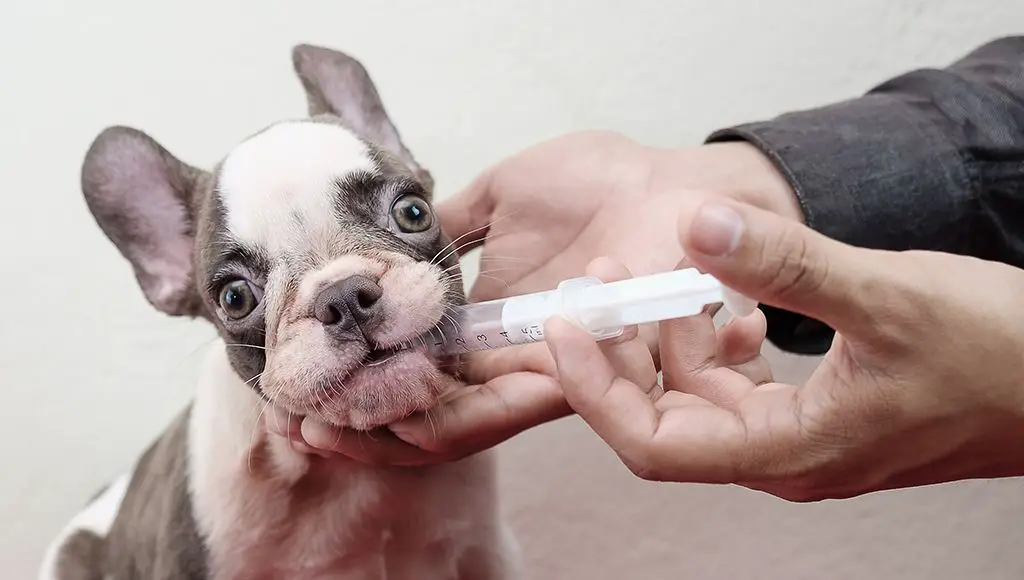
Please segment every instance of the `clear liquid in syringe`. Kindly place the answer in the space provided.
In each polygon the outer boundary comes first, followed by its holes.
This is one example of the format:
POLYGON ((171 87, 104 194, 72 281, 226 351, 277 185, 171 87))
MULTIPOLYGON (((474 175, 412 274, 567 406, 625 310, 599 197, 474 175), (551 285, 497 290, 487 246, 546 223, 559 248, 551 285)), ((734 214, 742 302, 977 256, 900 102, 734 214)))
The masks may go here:
POLYGON ((443 335, 434 337, 435 347, 447 354, 458 354, 503 348, 516 345, 544 342, 543 324, 535 320, 524 320, 518 325, 509 324, 509 320, 503 320, 503 312, 507 302, 503 300, 471 304, 456 310, 442 327, 443 335))

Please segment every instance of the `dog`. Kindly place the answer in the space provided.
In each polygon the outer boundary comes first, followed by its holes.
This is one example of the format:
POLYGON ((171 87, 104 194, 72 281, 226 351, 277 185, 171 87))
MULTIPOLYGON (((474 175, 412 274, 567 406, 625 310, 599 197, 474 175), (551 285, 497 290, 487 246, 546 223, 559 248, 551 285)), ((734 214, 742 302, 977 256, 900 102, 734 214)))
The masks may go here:
POLYGON ((164 314, 208 320, 219 336, 204 362, 195 398, 125 474, 100 492, 51 545, 39 576, 43 580, 255 580, 402 579, 505 580, 521 577, 517 542, 500 514, 494 457, 487 451, 456 462, 420 468, 375 467, 309 452, 266 429, 260 415, 270 405, 296 415, 315 416, 340 428, 370 430, 431 407, 459 386, 458 363, 430 351, 431 339, 464 300, 458 258, 432 211, 433 179, 401 141, 364 66, 351 56, 321 46, 299 45, 291 49, 294 68, 308 99, 308 116, 274 123, 241 141, 209 171, 180 160, 143 131, 123 126, 108 127, 95 138, 84 157, 81 181, 87 207, 106 236, 129 263, 148 302, 164 314))

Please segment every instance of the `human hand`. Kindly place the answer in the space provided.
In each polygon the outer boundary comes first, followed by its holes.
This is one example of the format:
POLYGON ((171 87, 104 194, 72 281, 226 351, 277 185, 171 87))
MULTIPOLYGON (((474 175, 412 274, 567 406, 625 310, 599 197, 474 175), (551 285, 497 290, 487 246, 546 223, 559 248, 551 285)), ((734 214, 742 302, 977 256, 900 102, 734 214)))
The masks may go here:
POLYGON ((661 324, 665 394, 652 401, 648 396, 650 376, 636 378, 619 370, 620 362, 577 328, 557 318, 545 330, 568 402, 634 473, 648 480, 738 484, 796 502, 849 497, 875 491, 973 478, 988 478, 1024 474, 1024 450, 1017 443, 1024 435, 1024 330, 1019 311, 1024 272, 1006 265, 942 253, 874 251, 847 246, 764 211, 735 203, 707 202, 692 221, 681 220, 679 234, 691 262, 732 288, 758 301, 820 319, 838 331, 831 350, 803 387, 764 381, 753 373, 723 372, 715 358, 699 365, 676 338, 707 322, 698 317, 661 324))
MULTIPOLYGON (((749 145, 736 143, 675 150, 647 147, 616 133, 584 132, 560 137, 527 149, 487 169, 465 190, 436 208, 448 237, 454 240, 453 251, 466 252, 482 243, 480 274, 469 293, 472 302, 549 289, 566 278, 582 275, 587 264, 597 256, 609 256, 626 265, 634 276, 669 270, 683 257, 676 233, 677 216, 695 209, 700 200, 717 195, 745 201, 799 221, 802 217, 791 189, 766 158, 749 145)), ((302 436, 315 448, 334 451, 365 461, 407 464, 450 460, 490 447, 525 429, 572 413, 557 383, 549 350, 542 345, 529 345, 467 356, 466 378, 472 386, 459 392, 458 396, 426 414, 418 414, 388 429, 365 435, 338 431, 308 418, 300 419, 302 436)), ((639 331, 657 363, 657 326, 647 326, 639 331)))
POLYGON ((666 271, 683 258, 675 230, 679 215, 695 208, 703 198, 718 196, 737 199, 796 220, 803 220, 791 188, 765 157, 746 143, 719 144, 675 150, 646 147, 620 134, 607 132, 581 132, 559 137, 527 149, 485 170, 467 189, 438 208, 445 230, 465 252, 483 242, 480 264, 481 276, 468 294, 473 302, 550 289, 566 278, 583 274, 585 266, 597 256, 606 256, 626 266, 637 276, 666 271))

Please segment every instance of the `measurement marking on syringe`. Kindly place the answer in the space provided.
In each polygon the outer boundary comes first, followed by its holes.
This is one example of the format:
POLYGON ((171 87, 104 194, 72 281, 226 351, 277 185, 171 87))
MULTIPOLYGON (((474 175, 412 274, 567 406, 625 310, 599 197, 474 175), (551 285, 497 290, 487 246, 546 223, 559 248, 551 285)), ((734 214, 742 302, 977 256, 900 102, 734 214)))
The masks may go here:
MULTIPOLYGON (((503 348, 510 345, 539 343, 543 341, 543 328, 539 325, 531 325, 514 330, 499 331, 465 335, 454 338, 454 344, 464 352, 471 352, 477 350, 491 350, 503 348), (505 339, 505 344, 501 344, 501 339, 505 339), (501 337, 500 339, 494 336, 495 333, 501 337)), ((437 343, 438 347, 443 343, 437 343)))

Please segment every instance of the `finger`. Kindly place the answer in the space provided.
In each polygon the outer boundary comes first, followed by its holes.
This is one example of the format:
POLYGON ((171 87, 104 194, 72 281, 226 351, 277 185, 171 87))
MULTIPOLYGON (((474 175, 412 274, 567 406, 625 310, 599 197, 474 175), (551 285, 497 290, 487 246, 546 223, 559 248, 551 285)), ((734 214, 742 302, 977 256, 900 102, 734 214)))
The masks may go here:
POLYGON ((302 417, 289 412, 271 403, 264 411, 263 417, 266 428, 269 432, 290 439, 301 440, 300 425, 301 427, 302 417))
POLYGON ((661 324, 661 341, 663 384, 665 390, 693 394, 714 404, 727 408, 734 408, 756 385, 743 374, 739 374, 722 364, 717 358, 717 333, 712 319, 706 313, 694 316, 667 321, 661 324))
MULTIPOLYGON (((751 360, 738 364, 730 365, 728 369, 745 378, 749 383, 745 388, 751 390, 768 383, 774 382, 774 378, 770 363, 764 356, 759 356, 751 360)), ((741 394, 739 398, 734 397, 732 407, 739 403, 741 398, 746 395, 741 394)), ((742 392, 736 389, 736 392, 742 392)))
POLYGON ((774 384, 753 391, 736 409, 731 410, 712 404, 694 395, 672 391, 667 392, 658 403, 662 413, 658 427, 647 448, 641 468, 646 479, 701 483, 727 483, 768 481, 798 471, 806 455, 806 444, 799 437, 799 421, 795 414, 796 387, 774 384))
POLYGON ((766 336, 767 324, 763 313, 758 309, 748 316, 732 319, 718 331, 716 350, 716 358, 721 366, 730 366, 743 364, 760 356, 762 347, 766 336))
POLYGON ((598 347, 610 365, 617 376, 638 386, 650 397, 655 388, 659 386, 657 382, 657 370, 646 343, 640 337, 634 336, 632 340, 611 342, 607 341, 600 341, 598 347))
POLYGON ((526 429, 569 415, 571 411, 556 380, 550 376, 520 372, 499 377, 481 385, 467 388, 467 392, 431 410, 428 416, 421 413, 389 426, 390 430, 403 441, 425 450, 441 454, 463 456, 495 445, 526 429))
POLYGON ((471 384, 484 384, 503 376, 523 372, 543 374, 552 377, 557 376, 553 359, 549 349, 542 343, 508 347, 501 349, 473 352, 466 355, 463 361, 463 375, 466 381, 471 384))
POLYGON ((406 443, 385 429, 378 429, 372 432, 363 432, 336 428, 307 417, 302 423, 302 438, 309 446, 322 452, 338 454, 365 464, 376 465, 416 466, 442 462, 445 458, 406 443))
MULTIPOLYGON (((646 339, 640 336, 638 326, 625 327, 621 335, 613 339, 602 340, 597 344, 612 366, 617 375, 638 385, 650 395, 651 389, 657 385, 657 372, 646 339)), ((593 276, 607 283, 633 278, 632 274, 626 266, 610 258, 602 257, 592 261, 585 270, 587 276, 593 276)))
POLYGON ((645 447, 657 428, 658 416, 655 407, 645 391, 635 384, 617 375, 613 367, 587 332, 559 317, 553 317, 545 326, 546 339, 554 357, 563 391, 569 404, 596 433, 626 461, 643 456, 645 447))
POLYGON ((451 250, 457 250, 459 254, 465 254, 477 244, 486 238, 493 215, 495 202, 491 189, 493 181, 494 168, 490 168, 482 173, 460 192, 438 204, 436 210, 442 229, 451 242, 451 250))
POLYGON ((713 320, 706 312, 696 315, 664 321, 659 326, 659 340, 663 371, 667 377, 673 377, 673 388, 687 392, 690 378, 699 373, 715 367, 716 339, 716 331, 713 320))
MULTIPOLYGON (((759 385, 774 381, 769 362, 760 354, 766 335, 767 323, 763 314, 758 308, 755 311, 749 315, 731 320, 719 330, 716 358, 719 365, 727 367, 750 381, 746 389, 752 389, 759 385)), ((736 394, 742 397, 745 393, 737 389, 736 394)))
MULTIPOLYGON (((600 257, 591 261, 585 268, 585 275, 599 279, 604 283, 611 283, 632 278, 633 276, 630 270, 623 264, 609 257, 600 257)), ((632 340, 638 336, 638 329, 635 325, 624 328, 622 334, 618 337, 601 342, 604 344, 608 344, 616 342, 627 342, 632 340)))
POLYGON ((852 333, 871 333, 871 320, 864 313, 868 301, 886 299, 878 295, 891 277, 891 269, 881 262, 884 253, 855 248, 830 239, 799 223, 760 209, 727 200, 703 202, 689 223, 685 217, 680 220, 680 240, 691 261, 732 289, 755 300, 818 319, 843 332, 852 333))
POLYGON ((340 454, 364 463, 379 465, 424 465, 456 460, 494 446, 526 429, 569 415, 571 411, 554 379, 545 376, 521 373, 502 377, 486 385, 467 387, 467 392, 425 413, 419 413, 372 433, 364 433, 332 427, 308 418, 303 421, 301 439, 315 449, 340 454))

